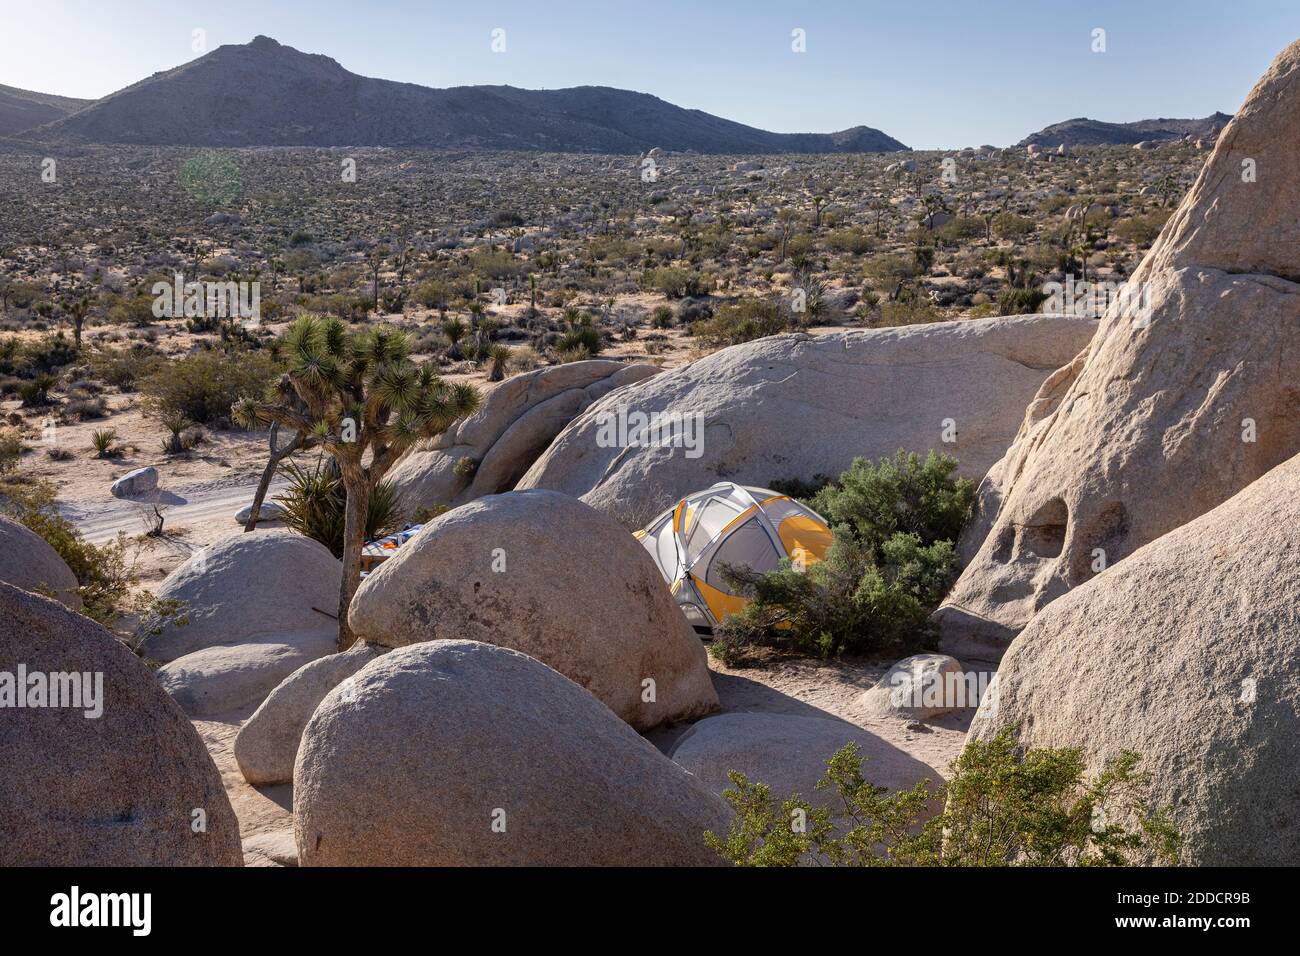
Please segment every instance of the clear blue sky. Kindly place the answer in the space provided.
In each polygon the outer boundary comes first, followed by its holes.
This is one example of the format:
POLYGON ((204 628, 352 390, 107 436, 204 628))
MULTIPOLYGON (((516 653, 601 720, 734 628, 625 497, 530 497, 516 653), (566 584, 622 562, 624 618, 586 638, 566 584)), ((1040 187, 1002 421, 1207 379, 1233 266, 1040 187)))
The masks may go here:
POLYGON ((356 73, 432 86, 497 83, 533 88, 604 84, 651 93, 677 104, 772 130, 826 132, 864 123, 918 147, 1007 144, 1053 122, 1081 115, 1113 121, 1232 112, 1277 52, 1300 35, 1300 0, 808 0, 799 3, 762 0, 532 0, 528 2, 481 2, 477 0, 226 0, 0 0, 0 83, 62 95, 97 97, 194 58, 190 31, 205 29, 209 49, 264 34, 301 50, 329 55, 356 73), (806 30, 807 53, 791 53, 791 30, 806 30), (1106 29, 1107 52, 1091 52, 1091 31, 1106 29), (506 53, 492 53, 490 32, 506 30, 506 53))

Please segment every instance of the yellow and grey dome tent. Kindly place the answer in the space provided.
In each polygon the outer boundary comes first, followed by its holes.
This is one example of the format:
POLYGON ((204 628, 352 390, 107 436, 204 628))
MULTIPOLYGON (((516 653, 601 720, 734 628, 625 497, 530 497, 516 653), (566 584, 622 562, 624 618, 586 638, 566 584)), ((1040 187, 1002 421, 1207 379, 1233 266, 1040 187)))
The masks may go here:
POLYGON ((698 633, 711 634, 716 625, 748 604, 746 598, 734 592, 721 576, 721 565, 747 566, 758 573, 777 569, 786 556, 803 566, 822 560, 831 543, 832 533, 822 517, 790 497, 768 490, 724 482, 687 496, 635 534, 654 559, 689 622, 698 633))

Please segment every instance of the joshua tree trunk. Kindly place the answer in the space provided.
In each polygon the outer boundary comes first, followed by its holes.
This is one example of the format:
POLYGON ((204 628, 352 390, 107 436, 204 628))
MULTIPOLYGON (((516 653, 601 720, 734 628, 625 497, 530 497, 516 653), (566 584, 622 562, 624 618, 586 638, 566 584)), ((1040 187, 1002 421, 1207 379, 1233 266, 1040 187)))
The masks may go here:
POLYGON ((355 642, 355 636, 348 625, 348 610, 352 599, 360 585, 361 553, 364 543, 365 526, 370 494, 370 483, 363 474, 349 474, 350 469, 345 469, 343 474, 346 496, 342 578, 338 611, 338 630, 337 649, 341 652, 346 650, 355 642))
POLYGON ((277 446, 279 423, 272 423, 269 437, 270 453, 269 459, 260 479, 252 504, 249 519, 244 527, 245 532, 254 530, 259 519, 260 510, 278 465, 286 457, 303 447, 305 435, 299 431, 288 444, 282 447, 277 446))

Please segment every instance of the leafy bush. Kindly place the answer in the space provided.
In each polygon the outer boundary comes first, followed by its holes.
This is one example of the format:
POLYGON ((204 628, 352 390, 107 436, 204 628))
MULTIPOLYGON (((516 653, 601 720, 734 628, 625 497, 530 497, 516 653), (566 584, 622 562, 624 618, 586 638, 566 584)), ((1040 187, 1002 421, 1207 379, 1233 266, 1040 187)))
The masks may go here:
POLYGON ((159 367, 163 361, 162 357, 150 347, 142 343, 138 343, 129 348, 97 351, 89 356, 92 371, 106 384, 124 390, 133 390, 138 379, 146 376, 159 367))
POLYGON ((23 449, 21 435, 18 429, 6 426, 0 426, 0 475, 8 474, 18 465, 23 449))
POLYGON ((83 602, 83 614, 109 627, 113 626, 121 616, 135 608, 130 592, 137 579, 131 554, 131 545, 122 531, 113 542, 101 546, 92 544, 81 538, 74 525, 60 514, 55 503, 55 488, 47 482, 28 484, 10 482, 0 487, 0 510, 44 539, 69 566, 79 583, 78 592, 83 602))
POLYGON ((919 272, 915 261, 896 254, 891 253, 874 257, 868 261, 864 268, 865 274, 882 290, 889 291, 900 283, 915 278, 919 272))
POLYGON ((879 325, 892 327, 941 321, 945 318, 927 297, 917 295, 899 298, 895 301, 881 303, 879 325))
POLYGON ((262 392, 277 370, 273 359, 260 352, 239 352, 228 354, 212 350, 204 350, 160 366, 139 382, 146 409, 162 417, 183 417, 196 424, 217 425, 230 421, 232 404, 245 395, 262 392))
POLYGON ((784 332, 788 327, 788 321, 774 302, 758 299, 747 299, 718 309, 711 318, 696 322, 692 325, 692 334, 711 347, 725 347, 784 332))
POLYGON ((1154 241, 1170 215, 1169 210, 1155 210, 1148 213, 1142 213, 1115 223, 1114 231, 1121 239, 1139 246, 1144 246, 1154 241))
POLYGON ((48 393, 57 385, 57 380, 52 374, 40 373, 31 381, 25 382, 20 385, 18 391, 21 398, 23 407, 42 407, 52 404, 48 393))
POLYGON ((930 452, 923 461, 917 454, 899 450, 892 459, 884 458, 874 465, 866 459, 856 458, 836 482, 826 485, 813 497, 811 505, 833 528, 847 526, 856 540, 878 547, 896 533, 914 534, 927 544, 943 540, 956 541, 974 502, 975 485, 971 480, 954 478, 958 462, 951 457, 930 452))
POLYGON ((77 350, 75 344, 67 339, 62 331, 53 335, 46 336, 40 340, 27 345, 24 350, 26 363, 33 372, 40 373, 54 373, 77 360, 77 350))
POLYGON ((1018 750, 1014 727, 1007 727, 990 740, 969 742, 953 766, 950 783, 935 787, 927 780, 893 795, 865 780, 857 744, 848 744, 828 761, 827 771, 815 787, 839 794, 846 821, 837 826, 828 807, 813 807, 796 793, 777 806, 768 787, 734 771, 729 774, 733 787, 723 793, 737 813, 725 839, 706 831, 704 841, 736 866, 793 866, 812 861, 838 866, 1120 866, 1150 862, 1177 863, 1182 839, 1168 809, 1150 805, 1148 779, 1137 771, 1139 755, 1129 750, 1108 762, 1094 780, 1085 781, 1086 760, 1077 748, 1018 750))
POLYGON ((651 289, 659 292, 669 299, 676 299, 704 295, 709 292, 709 281, 699 274, 685 268, 673 266, 663 266, 650 271, 646 284, 651 289))
MULTIPOLYGON (((338 471, 322 458, 318 458, 313 470, 309 471, 292 462, 284 462, 279 468, 289 481, 289 488, 274 499, 285 508, 283 520, 290 528, 323 544, 339 559, 343 555, 344 541, 346 492, 338 471)), ((370 496, 364 534, 366 541, 389 534, 400 527, 399 503, 396 490, 387 482, 380 482, 370 496)))
POLYGON ((719 625, 710 653, 730 664, 744 663, 757 646, 828 657, 846 653, 897 653, 925 645, 931 636, 928 619, 951 585, 958 571, 954 543, 974 501, 974 483, 953 477, 957 462, 931 452, 923 463, 916 454, 901 452, 874 465, 860 458, 832 484, 825 485, 812 496, 811 505, 833 526, 834 540, 824 559, 805 568, 786 560, 780 569, 763 573, 736 567, 724 567, 723 576, 732 589, 750 598, 745 608, 719 625))

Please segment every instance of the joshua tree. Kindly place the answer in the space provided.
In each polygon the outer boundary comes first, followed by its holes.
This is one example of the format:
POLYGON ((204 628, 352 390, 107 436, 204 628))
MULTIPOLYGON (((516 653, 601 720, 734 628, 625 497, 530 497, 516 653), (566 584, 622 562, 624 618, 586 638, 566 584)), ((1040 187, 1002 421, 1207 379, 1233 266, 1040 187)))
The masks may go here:
POLYGON ((73 327, 75 346, 79 352, 82 344, 82 333, 86 317, 90 307, 89 298, 84 295, 79 298, 70 300, 63 304, 63 309, 73 327))
POLYGON ((379 297, 379 289, 380 273, 389 250, 384 244, 376 244, 369 252, 367 262, 372 280, 372 290, 373 310, 378 314, 380 304, 379 297))
MULTIPOLYGON (((315 435, 301 429, 293 431, 293 436, 288 442, 280 443, 280 423, 272 420, 268 437, 269 457, 256 490, 245 527, 246 532, 255 530, 260 517, 260 511, 274 474, 283 460, 298 451, 310 449, 318 444, 315 435)), ((282 400, 288 403, 297 403, 304 414, 307 410, 298 400, 290 378, 285 374, 276 384, 276 389, 282 400)))
POLYGON ((814 214, 814 228, 819 230, 821 226, 823 209, 827 203, 827 197, 819 194, 812 197, 812 201, 814 214))
POLYGON ((882 197, 874 196, 869 201, 868 206, 875 214, 875 233, 878 237, 882 235, 882 219, 885 212, 889 210, 889 205, 882 197))
POLYGON ((459 344, 467 332, 465 324, 458 318, 452 318, 444 321, 441 327, 443 332, 450 344, 448 356, 453 359, 460 359, 462 355, 459 344))
POLYGON ((780 228, 780 254, 779 261, 783 262, 787 256, 787 246, 790 227, 795 217, 793 210, 786 208, 782 208, 777 215, 780 228))
POLYGON ((472 386, 444 384, 430 363, 418 365, 410 359, 410 344, 404 333, 383 328, 353 333, 339 320, 306 315, 295 322, 281 338, 281 350, 288 364, 287 382, 273 389, 263 400, 247 398, 235 405, 236 416, 242 424, 277 422, 284 427, 312 435, 336 460, 346 492, 343 571, 338 610, 338 648, 345 651, 354 641, 346 613, 360 581, 360 565, 366 516, 372 492, 404 452, 420 439, 433 436, 478 407, 480 396, 472 386), (293 393, 292 399, 283 392, 285 384, 293 393))

